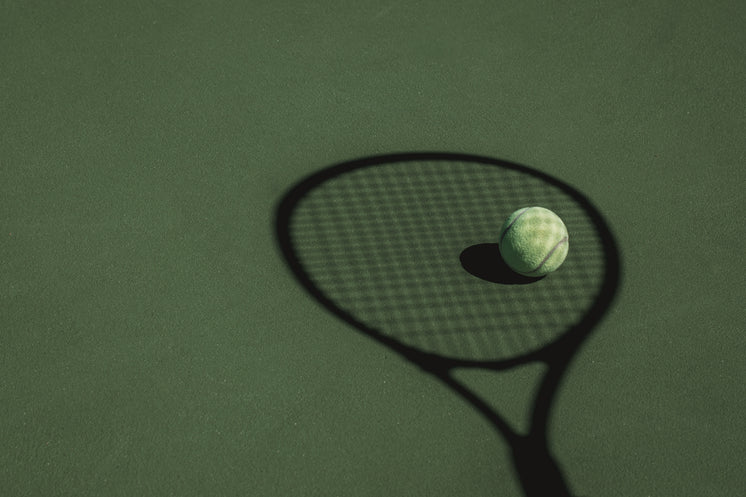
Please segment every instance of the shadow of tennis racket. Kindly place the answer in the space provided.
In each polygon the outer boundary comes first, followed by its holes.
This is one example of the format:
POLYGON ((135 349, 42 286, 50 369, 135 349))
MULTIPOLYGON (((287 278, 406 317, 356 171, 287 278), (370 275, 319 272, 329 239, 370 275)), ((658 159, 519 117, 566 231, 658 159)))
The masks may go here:
POLYGON ((527 167, 487 157, 450 153, 407 153, 366 158, 331 166, 301 181, 284 196, 276 211, 277 238, 284 256, 295 277, 324 307, 354 327, 436 376, 486 417, 511 446, 515 470, 527 497, 572 495, 559 466, 552 456, 547 443, 548 416, 561 378, 576 351, 607 310, 616 292, 620 275, 619 255, 610 231, 602 216, 582 194, 563 182, 527 167), (503 219, 517 208, 536 204, 554 210, 564 221, 570 233, 570 251, 564 264, 557 272, 536 280, 511 274, 500 260, 495 240, 503 219), (534 362, 547 365, 534 397, 527 435, 519 434, 482 398, 453 377, 452 372, 463 367, 499 371, 534 362))

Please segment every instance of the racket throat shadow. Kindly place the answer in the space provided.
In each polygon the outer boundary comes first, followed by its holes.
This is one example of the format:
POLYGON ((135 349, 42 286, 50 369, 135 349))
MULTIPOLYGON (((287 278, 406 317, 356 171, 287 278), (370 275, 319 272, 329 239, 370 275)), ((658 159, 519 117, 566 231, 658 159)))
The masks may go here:
POLYGON ((545 497, 549 495, 556 497, 573 497, 558 464, 549 451, 544 437, 534 437, 528 436, 515 439, 510 443, 515 471, 522 486, 526 497, 545 497))
POLYGON ((453 376, 453 369, 436 361, 423 368, 440 380, 477 410, 502 436, 509 446, 515 473, 523 489, 525 497, 568 497, 572 496, 560 466, 552 455, 547 442, 547 413, 536 413, 537 409, 542 410, 545 406, 540 403, 531 405, 532 412, 527 434, 520 434, 484 399, 453 376))

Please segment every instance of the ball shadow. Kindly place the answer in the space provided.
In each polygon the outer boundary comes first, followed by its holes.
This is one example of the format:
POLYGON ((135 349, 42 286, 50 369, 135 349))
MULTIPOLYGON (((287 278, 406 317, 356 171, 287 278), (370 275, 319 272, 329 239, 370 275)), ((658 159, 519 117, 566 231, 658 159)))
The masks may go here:
MULTIPOLYGON (((526 166, 501 160, 467 154, 440 152, 412 152, 362 158, 337 164, 316 172, 295 185, 285 193, 276 208, 275 219, 277 243, 286 262, 299 283, 330 312, 354 328, 394 351, 439 379, 480 413, 500 433, 511 448, 515 474, 526 497, 545 497, 552 488, 552 495, 567 497, 571 495, 561 467, 551 454, 547 438, 550 414, 563 377, 575 357, 575 353, 609 309, 616 295, 621 279, 620 254, 610 227, 602 215, 582 193, 562 181, 526 166), (349 172, 371 167, 419 162, 454 161, 495 167, 528 175, 564 193, 586 213, 600 239, 600 248, 604 253, 604 279, 594 298, 586 314, 559 339, 531 353, 493 361, 463 359, 459 360, 420 350, 404 343, 372 326, 342 307, 317 286, 297 253, 291 228, 291 219, 296 208, 309 193, 327 181, 349 172), (451 373, 456 368, 478 368, 498 372, 535 361, 542 361, 548 367, 539 383, 529 415, 530 432, 521 436, 513 430, 492 405, 455 379, 451 373)), ((460 255, 461 266, 471 275, 491 283, 507 285, 524 285, 544 279, 523 276, 512 271, 501 257, 497 243, 480 243, 465 248, 460 255)), ((594 290, 579 283, 575 288, 584 295, 594 290)))
POLYGON ((494 283, 509 285, 518 285, 534 283, 544 278, 544 276, 538 277, 529 277, 521 275, 513 271, 505 262, 501 256, 498 243, 483 243, 470 246, 463 250, 460 256, 460 261, 463 268, 469 273, 478 278, 494 283))

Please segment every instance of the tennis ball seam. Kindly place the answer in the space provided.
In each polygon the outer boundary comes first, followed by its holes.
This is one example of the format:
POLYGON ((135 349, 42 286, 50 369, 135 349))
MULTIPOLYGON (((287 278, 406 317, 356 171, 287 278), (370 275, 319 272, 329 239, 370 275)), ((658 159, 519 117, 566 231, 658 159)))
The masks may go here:
POLYGON ((547 208, 535 206, 528 206, 515 211, 510 215, 500 234, 499 241, 500 251, 507 265, 517 273, 527 276, 542 276, 557 269, 565 259, 569 238, 566 227, 557 214, 547 208), (528 239, 526 229, 531 230, 537 219, 542 219, 546 214, 555 219, 562 228, 565 234, 555 233, 562 237, 550 248, 545 246, 541 249, 542 255, 538 258, 528 255, 534 250, 540 250, 538 246, 531 247, 531 243, 528 239), (507 254, 502 250, 507 241, 507 254), (536 211, 535 217, 528 214, 536 211), (524 218, 530 220, 524 222, 524 218))
POLYGON ((559 240, 555 245, 549 252, 536 268, 524 274, 529 275, 541 270, 544 265, 552 256, 557 249, 568 241, 568 237, 566 236, 559 240))
POLYGON ((501 244, 505 236, 510 230, 520 217, 532 208, 533 207, 526 207, 519 211, 519 212, 516 216, 510 223, 502 232, 499 241, 501 244))

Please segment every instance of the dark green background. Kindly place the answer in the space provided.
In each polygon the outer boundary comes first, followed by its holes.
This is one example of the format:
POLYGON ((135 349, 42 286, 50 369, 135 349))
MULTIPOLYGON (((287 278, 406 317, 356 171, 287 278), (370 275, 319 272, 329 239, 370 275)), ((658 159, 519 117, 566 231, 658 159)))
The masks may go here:
MULTIPOLYGON (((292 278, 274 244, 272 217, 276 203, 290 185, 318 168, 364 155, 414 150, 469 152, 523 163, 568 182, 592 198, 614 229, 623 257, 623 283, 614 307, 578 355, 562 386, 550 428, 552 447, 576 493, 591 496, 741 496, 746 488, 744 404, 744 213, 746 177, 746 5, 741 1, 349 1, 6 1, 0 3, 0 494, 11 496, 68 495, 335 495, 520 496, 505 444, 479 415, 434 380, 323 311, 292 278)), ((520 426, 537 370, 529 368, 502 375, 472 374, 468 381, 520 426)))

